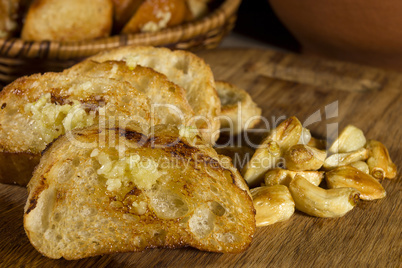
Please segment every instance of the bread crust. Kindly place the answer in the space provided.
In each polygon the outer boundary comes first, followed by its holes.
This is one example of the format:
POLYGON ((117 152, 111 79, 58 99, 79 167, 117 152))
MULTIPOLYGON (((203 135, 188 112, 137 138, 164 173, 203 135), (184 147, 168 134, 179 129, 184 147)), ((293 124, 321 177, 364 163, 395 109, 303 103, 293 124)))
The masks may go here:
MULTIPOLYGON (((199 146, 179 135, 178 128, 160 125, 155 127, 153 132, 145 133, 138 128, 101 130, 95 127, 72 131, 74 137, 82 142, 86 140, 96 141, 102 133, 106 133, 106 140, 110 140, 110 136, 121 137, 118 146, 141 143, 140 147, 132 146, 126 152, 125 157, 139 155, 141 159, 146 158, 152 159, 189 160, 188 165, 181 164, 163 167, 159 165, 158 170, 164 174, 150 188, 142 188, 136 181, 125 188, 124 184, 117 190, 111 192, 105 185, 106 178, 94 169, 93 160, 88 160, 97 147, 88 149, 74 147, 65 136, 60 137, 45 153, 28 187, 29 195, 25 208, 24 219, 24 227, 31 242, 38 251, 51 258, 77 259, 92 256, 120 252, 139 251, 154 247, 176 248, 189 246, 208 251, 230 253, 242 252, 250 245, 255 229, 255 212, 247 186, 235 168, 206 144, 199 146), (129 209, 132 201, 126 204, 125 200, 130 197, 134 200, 143 200, 147 203, 145 212, 138 213, 129 209), (168 215, 166 211, 172 211, 173 215, 168 215), (123 205, 115 207, 116 202, 123 205)), ((109 145, 103 148, 114 148, 117 144, 109 145)), ((108 155, 113 158, 113 152, 108 155)))

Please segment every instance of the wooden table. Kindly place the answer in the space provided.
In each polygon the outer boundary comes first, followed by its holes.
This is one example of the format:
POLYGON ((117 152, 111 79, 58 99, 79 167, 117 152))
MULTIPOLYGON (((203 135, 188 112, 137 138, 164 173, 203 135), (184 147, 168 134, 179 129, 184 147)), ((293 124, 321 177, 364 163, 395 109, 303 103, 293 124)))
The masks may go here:
MULTIPOLYGON (((38 266, 45 267, 115 267, 132 265, 136 267, 189 267, 212 266, 220 267, 245 266, 249 267, 284 266, 300 267, 311 266, 349 266, 400 267, 402 262, 401 215, 401 178, 399 174, 396 179, 383 181, 383 185, 387 192, 386 199, 371 202, 363 201, 354 209, 344 217, 335 219, 314 218, 298 212, 287 221, 258 229, 250 248, 242 254, 222 254, 202 252, 191 248, 175 250, 156 249, 137 253, 116 254, 89 258, 77 261, 52 260, 42 256, 31 246, 24 232, 22 221, 23 207, 27 196, 25 188, 0 184, 0 267, 21 266, 34 267, 38 266)), ((217 79, 229 81, 248 90, 254 99, 263 108, 263 115, 271 122, 281 117, 295 115, 304 123, 312 130, 313 136, 326 137, 328 125, 343 127, 351 123, 362 129, 368 138, 381 141, 387 146, 400 174, 402 165, 401 139, 402 135, 402 75, 371 68, 348 64, 301 57, 294 55, 264 50, 232 50, 202 51, 198 54, 210 64, 217 79)))

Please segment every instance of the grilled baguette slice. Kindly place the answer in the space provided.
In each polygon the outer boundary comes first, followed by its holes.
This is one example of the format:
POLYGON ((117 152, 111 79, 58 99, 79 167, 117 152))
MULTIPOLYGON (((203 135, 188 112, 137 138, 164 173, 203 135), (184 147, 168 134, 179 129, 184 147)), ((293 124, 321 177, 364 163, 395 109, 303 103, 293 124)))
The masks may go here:
POLYGON ((123 28, 122 33, 150 32, 155 32, 168 27, 180 24, 183 22, 190 11, 188 10, 187 5, 185 0, 145 0, 123 28))
POLYGON ((112 78, 121 81, 127 81, 134 87, 148 97, 152 106, 151 116, 158 118, 158 122, 162 124, 188 125, 193 126, 193 121, 194 113, 186 98, 186 94, 184 89, 171 82, 166 76, 147 67, 143 67, 138 65, 132 68, 128 67, 123 61, 108 61, 101 63, 88 60, 77 64, 63 72, 68 76, 76 76, 83 75, 91 77, 95 77, 112 78))
MULTIPOLYGON (((100 117, 102 121, 114 119, 116 123, 127 124, 131 121, 139 121, 149 125, 150 121, 151 106, 146 95, 138 91, 127 82, 103 78, 94 78, 81 76, 77 77, 69 77, 59 73, 47 73, 43 75, 37 74, 27 77, 23 77, 6 86, 0 94, 0 156, 0 182, 5 183, 14 182, 21 185, 26 185, 32 174, 33 168, 38 162, 41 153, 50 142, 67 131, 76 128, 86 127, 98 123, 100 117)), ((159 119, 155 118, 157 124, 159 119)))
POLYGON ((21 2, 20 0, 0 0, 0 38, 7 38, 11 37, 15 33, 18 28, 18 24, 19 10, 21 2))
POLYGON ((46 40, 59 41, 77 41, 109 36, 111 30, 113 21, 113 5, 111 0, 71 0, 67 1, 53 0, 34 0, 28 11, 22 31, 21 36, 23 40, 38 41, 46 40))
POLYGON ((221 106, 219 98, 215 88, 214 78, 210 67, 201 59, 192 53, 184 51, 172 51, 166 48, 145 47, 137 46, 127 46, 103 52, 90 58, 90 60, 101 62, 112 60, 124 60, 128 66, 133 67, 137 65, 146 66, 166 75, 170 80, 185 89, 187 99, 196 114, 199 118, 196 123, 197 127, 201 130, 201 135, 207 142, 212 144, 218 139, 219 135, 220 122, 218 116, 221 111, 221 106))
POLYGON ((114 22, 113 24, 114 32, 120 32, 120 31, 123 27, 138 9, 144 1, 145 0, 112 0, 114 8, 114 22))
POLYGON ((139 126, 124 129, 110 128, 101 130, 96 127, 71 131, 72 137, 62 136, 47 149, 28 186, 29 196, 25 207, 24 226, 27 235, 35 248, 47 257, 54 258, 76 259, 108 253, 136 251, 157 247, 174 248, 189 246, 208 251, 237 253, 245 250, 251 242, 255 229, 255 213, 248 188, 236 169, 231 165, 229 159, 220 156, 198 136, 180 136, 178 128, 171 126, 157 125, 152 132, 145 132, 139 126))
POLYGON ((212 1, 206 0, 187 0, 187 4, 192 16, 194 19, 198 19, 204 16, 208 13, 208 3, 212 1))
POLYGON ((249 94, 244 90, 234 85, 227 82, 221 81, 215 81, 216 87, 222 106, 220 119, 221 125, 221 129, 229 129, 231 132, 231 134, 237 134, 245 130, 253 128, 260 122, 261 112, 261 108, 254 102, 249 94))

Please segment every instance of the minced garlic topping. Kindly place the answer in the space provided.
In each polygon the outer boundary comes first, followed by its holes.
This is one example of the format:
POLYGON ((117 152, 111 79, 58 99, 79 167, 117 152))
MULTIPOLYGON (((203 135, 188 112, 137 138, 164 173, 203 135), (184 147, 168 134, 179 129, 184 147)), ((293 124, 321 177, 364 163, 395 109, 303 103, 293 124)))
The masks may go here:
POLYGON ((70 104, 59 105, 51 102, 51 93, 43 94, 40 99, 35 102, 26 104, 24 110, 30 117, 33 121, 33 126, 40 136, 39 138, 47 143, 49 143, 59 136, 72 129, 88 127, 95 123, 95 112, 93 111, 88 113, 82 108, 82 104, 78 101, 75 100, 70 104))
POLYGON ((147 158, 142 158, 136 154, 121 158, 117 160, 111 160, 109 156, 105 153, 95 149, 91 154, 101 165, 97 172, 99 175, 103 175, 107 180, 106 182, 107 190, 112 192, 114 191, 118 191, 122 185, 132 181, 136 187, 142 190, 147 190, 151 189, 161 175, 157 168, 158 168, 158 164, 154 160, 147 158))

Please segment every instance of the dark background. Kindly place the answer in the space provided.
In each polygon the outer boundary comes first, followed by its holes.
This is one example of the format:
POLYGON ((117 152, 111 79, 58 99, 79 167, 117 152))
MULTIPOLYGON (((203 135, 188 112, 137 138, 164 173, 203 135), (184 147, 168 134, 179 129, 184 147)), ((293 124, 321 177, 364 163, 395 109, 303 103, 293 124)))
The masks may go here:
POLYGON ((236 25, 233 31, 238 34, 240 34, 267 44, 288 50, 295 52, 300 52, 300 45, 279 20, 270 6, 267 0, 243 0, 239 8, 236 25))

